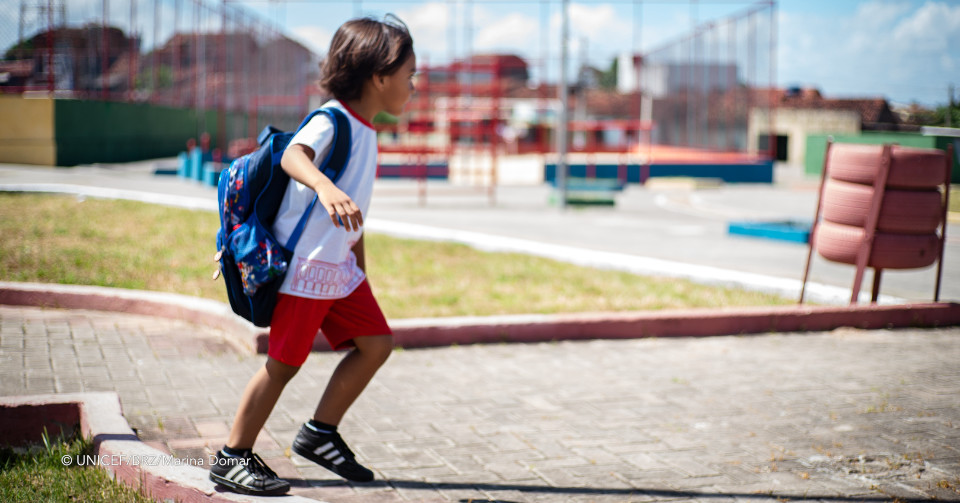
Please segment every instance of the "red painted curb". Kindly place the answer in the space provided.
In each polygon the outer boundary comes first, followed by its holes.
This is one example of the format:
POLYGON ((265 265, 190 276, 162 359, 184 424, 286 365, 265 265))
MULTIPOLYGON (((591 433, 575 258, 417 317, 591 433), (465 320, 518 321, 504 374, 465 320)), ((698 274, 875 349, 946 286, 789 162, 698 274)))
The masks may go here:
POLYGON ((49 284, 0 282, 0 305, 24 306, 63 309, 79 309, 144 315, 175 319, 220 329, 230 336, 230 342, 247 352, 256 351, 257 335, 262 331, 233 314, 228 305, 214 301, 172 294, 102 287, 49 284))
MULTIPOLYGON (((208 468, 176 463, 173 457, 141 442, 123 417, 118 395, 113 392, 83 393, 13 397, 0 397, 0 430, 32 431, 44 425, 24 425, 34 421, 46 421, 48 426, 57 426, 58 422, 68 427, 74 427, 79 423, 81 434, 93 440, 96 464, 110 473, 116 479, 157 501, 200 502, 265 502, 304 503, 317 501, 297 496, 261 498, 218 491, 216 485, 208 479, 208 468)), ((40 440, 38 434, 18 438, 18 442, 40 440)))
MULTIPOLYGON (((525 343, 564 340, 605 339, 684 336, 695 337, 783 332, 821 331, 844 327, 871 329, 915 327, 922 328, 960 325, 960 303, 920 303, 897 305, 862 304, 843 306, 821 306, 799 305, 770 307, 672 310, 642 312, 504 316, 394 320, 390 322, 397 346, 407 348, 434 347, 483 343, 525 343)), ((266 354, 268 342, 268 331, 254 327, 233 313, 227 305, 207 300, 167 294, 95 287, 9 283, 0 283, 0 304, 108 311, 176 318, 221 329, 238 339, 240 347, 266 354)), ((316 337, 313 351, 331 351, 323 337, 316 337)))
POLYGON ((72 435, 80 423, 80 410, 76 403, 47 403, 39 404, 29 403, 13 406, 9 406, 0 399, 0 445, 19 447, 40 442, 44 433, 48 434, 49 438, 72 435))
POLYGON ((560 340, 609 339, 652 337, 695 337, 783 332, 821 331, 844 327, 871 329, 911 327, 934 327, 960 325, 960 304, 949 303, 887 306, 863 305, 837 307, 795 306, 724 309, 673 310, 652 312, 606 313, 549 316, 542 319, 516 323, 423 324, 416 326, 394 328, 397 345, 404 347, 425 347, 458 344, 516 342, 540 342, 560 340))

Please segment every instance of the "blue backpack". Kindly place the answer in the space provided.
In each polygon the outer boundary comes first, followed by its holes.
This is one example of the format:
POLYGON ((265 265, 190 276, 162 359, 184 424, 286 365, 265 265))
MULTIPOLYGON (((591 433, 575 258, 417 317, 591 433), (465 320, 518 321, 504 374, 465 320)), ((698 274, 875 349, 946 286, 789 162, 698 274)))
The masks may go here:
MULTIPOLYGON (((283 153, 295 133, 283 132, 268 125, 258 138, 259 150, 235 159, 220 175, 218 183, 218 202, 221 226, 216 239, 218 251, 214 259, 219 262, 232 310, 258 327, 266 327, 270 325, 279 290, 302 232, 317 201, 316 195, 302 216, 286 244, 279 244, 271 231, 290 179, 280 165, 283 153)), ((305 118, 296 131, 301 129, 318 114, 328 114, 334 127, 334 137, 332 147, 320 167, 321 171, 335 183, 343 173, 350 153, 350 123, 343 112, 333 108, 322 108, 314 111, 305 118)))

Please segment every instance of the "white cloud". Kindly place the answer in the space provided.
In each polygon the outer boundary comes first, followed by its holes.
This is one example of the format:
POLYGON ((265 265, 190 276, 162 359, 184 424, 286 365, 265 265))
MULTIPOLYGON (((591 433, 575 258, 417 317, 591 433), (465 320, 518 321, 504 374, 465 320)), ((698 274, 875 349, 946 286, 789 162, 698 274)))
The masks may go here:
MULTIPOLYGON (((633 29, 632 20, 625 20, 619 15, 611 4, 580 4, 574 3, 569 6, 569 31, 571 43, 571 52, 580 49, 580 41, 585 38, 587 42, 592 59, 602 59, 607 60, 624 50, 629 50, 632 45, 633 29)), ((552 52, 558 55, 559 49, 562 20, 560 12, 555 12, 551 18, 550 23, 550 30, 554 35, 551 40, 551 44, 558 49, 552 52)))
POLYGON ((440 60, 446 60, 449 54, 449 28, 451 11, 448 4, 436 2, 427 2, 410 9, 402 9, 397 11, 397 15, 406 23, 414 39, 414 46, 420 62, 428 61, 431 65, 440 60))
POLYGON ((842 50, 838 46, 842 39, 834 34, 840 31, 840 22, 836 19, 782 11, 779 16, 778 51, 779 72, 782 82, 787 85, 820 82, 833 71, 830 61, 837 59, 836 54, 842 50))
POLYGON ((858 5, 854 15, 854 21, 866 29, 881 29, 901 18, 911 10, 911 6, 909 2, 905 1, 873 0, 858 5))
POLYGON ((475 50, 488 52, 497 51, 524 53, 533 56, 538 48, 539 29, 537 20, 519 13, 509 13, 482 27, 477 33, 475 40, 475 50))
POLYGON ((298 41, 304 44, 305 46, 316 54, 321 56, 326 55, 333 33, 327 29, 315 26, 300 26, 292 29, 292 31, 298 41))
POLYGON ((954 4, 927 2, 911 16, 899 22, 893 30, 893 41, 897 46, 906 48, 910 51, 941 51, 958 50, 956 43, 960 37, 960 5, 954 4))
POLYGON ((955 48, 960 46, 960 3, 931 0, 920 3, 874 0, 858 6, 854 13, 844 16, 832 14, 780 12, 778 51, 779 55, 778 66, 781 85, 802 84, 819 86, 827 95, 882 96, 895 101, 906 102, 916 100, 926 104, 942 103, 946 97, 946 88, 951 78, 956 79, 955 69, 960 66, 960 54, 955 48))
POLYGON ((868 51, 882 45, 888 37, 893 24, 899 19, 910 12, 911 6, 908 2, 892 2, 880 0, 874 0, 858 5, 853 19, 843 19, 844 28, 838 33, 847 33, 849 37, 845 45, 853 52, 868 51))
POLYGON ((585 36, 590 40, 598 43, 607 41, 629 39, 633 27, 617 15, 612 5, 608 4, 591 5, 577 4, 570 4, 570 15, 572 32, 581 36, 585 36))
MULTIPOLYGON (((532 61, 539 60, 546 50, 549 57, 556 58, 559 54, 560 13, 553 8, 545 28, 538 14, 538 8, 523 8, 508 5, 474 3, 468 8, 465 4, 429 2, 403 10, 398 10, 398 14, 410 27, 418 54, 426 56, 433 65, 450 59, 452 42, 456 58, 462 57, 468 48, 474 52, 501 52, 516 53, 532 61), (544 39, 544 29, 549 35, 544 39), (466 39, 470 35, 469 45, 466 39)), ((577 50, 581 41, 585 36, 593 63, 605 66, 614 55, 632 45, 633 27, 631 18, 624 19, 611 4, 584 4, 572 3, 570 7, 571 31, 571 58, 579 57, 577 50)))

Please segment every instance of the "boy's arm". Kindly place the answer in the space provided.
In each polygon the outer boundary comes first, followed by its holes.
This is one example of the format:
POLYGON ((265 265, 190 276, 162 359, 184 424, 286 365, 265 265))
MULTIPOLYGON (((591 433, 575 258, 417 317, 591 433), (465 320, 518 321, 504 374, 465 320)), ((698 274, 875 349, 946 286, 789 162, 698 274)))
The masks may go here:
POLYGON ((339 227, 341 219, 346 230, 359 230, 363 224, 362 216, 358 207, 351 198, 337 187, 330 179, 317 169, 313 162, 314 152, 310 147, 300 144, 289 145, 281 158, 281 167, 291 178, 313 189, 317 194, 320 202, 329 214, 334 226, 339 227))
POLYGON ((352 247, 352 251, 353 251, 356 257, 357 264, 360 269, 366 273, 365 262, 364 239, 364 234, 361 234, 359 241, 352 247))

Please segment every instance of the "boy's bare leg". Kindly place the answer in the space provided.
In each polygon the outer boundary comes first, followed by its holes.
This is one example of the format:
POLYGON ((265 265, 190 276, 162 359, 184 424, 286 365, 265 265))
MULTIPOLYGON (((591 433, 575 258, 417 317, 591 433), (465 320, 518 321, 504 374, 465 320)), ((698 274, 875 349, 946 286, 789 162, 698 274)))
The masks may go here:
POLYGON ((382 336, 366 336, 353 339, 356 347, 347 354, 337 367, 331 377, 314 414, 314 420, 335 426, 339 424, 348 409, 365 388, 377 371, 389 357, 393 348, 393 338, 390 334, 382 336))
POLYGON ((252 449, 258 435, 279 398, 285 386, 300 368, 288 365, 268 357, 266 364, 252 377, 247 386, 241 399, 226 445, 234 449, 252 449))

